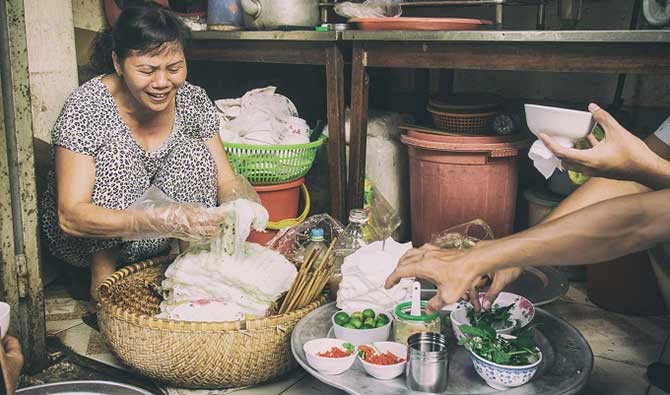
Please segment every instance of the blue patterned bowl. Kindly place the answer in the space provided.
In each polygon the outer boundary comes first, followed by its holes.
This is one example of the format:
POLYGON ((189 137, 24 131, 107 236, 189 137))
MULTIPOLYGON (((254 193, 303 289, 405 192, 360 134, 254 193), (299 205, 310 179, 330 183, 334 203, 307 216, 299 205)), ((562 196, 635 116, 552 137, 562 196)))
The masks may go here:
POLYGON ((485 359, 473 352, 469 351, 470 356, 476 371, 486 382, 491 387, 498 390, 505 390, 525 384, 532 379, 540 367, 543 357, 541 351, 537 349, 539 353, 539 360, 530 365, 520 366, 516 366, 502 365, 494 363, 485 359))

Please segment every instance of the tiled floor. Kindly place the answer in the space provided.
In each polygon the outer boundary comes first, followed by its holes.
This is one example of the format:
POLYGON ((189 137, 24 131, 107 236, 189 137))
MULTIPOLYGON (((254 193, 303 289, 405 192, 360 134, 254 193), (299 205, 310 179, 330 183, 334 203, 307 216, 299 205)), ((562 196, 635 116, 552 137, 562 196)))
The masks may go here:
MULTIPOLYGON (((650 387, 644 372, 648 364, 659 359, 667 335, 670 329, 670 316, 654 317, 635 317, 607 312, 589 302, 580 284, 575 284, 565 296, 544 308, 572 323, 588 340, 594 353, 594 368, 587 385, 579 395, 646 395, 650 387)), ((116 368, 126 369, 106 348, 99 334, 81 321, 81 317, 86 311, 86 303, 73 300, 61 289, 55 288, 47 291, 47 327, 49 334, 55 335, 69 348, 78 354, 116 368)), ((339 395, 345 393, 320 382, 300 369, 296 369, 292 374, 275 382, 251 388, 211 393, 217 395, 232 393, 238 395, 299 395, 312 394, 339 395)), ((170 395, 191 395, 192 392, 171 391, 170 395)))

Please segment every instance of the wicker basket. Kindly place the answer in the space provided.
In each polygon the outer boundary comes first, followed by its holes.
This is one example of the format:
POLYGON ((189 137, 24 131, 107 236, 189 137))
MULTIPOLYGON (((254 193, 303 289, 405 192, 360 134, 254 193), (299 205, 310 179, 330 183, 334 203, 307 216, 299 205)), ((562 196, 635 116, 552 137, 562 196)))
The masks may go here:
POLYGON ((162 280, 164 271, 173 258, 159 257, 134 264, 116 272, 99 287, 100 301, 98 315, 100 330, 113 352, 126 364, 146 376, 178 387, 201 388, 225 388, 252 385, 267 381, 287 373, 296 366, 290 347, 291 332, 298 321, 308 313, 326 302, 324 297, 303 308, 287 314, 254 320, 223 322, 194 322, 159 319, 152 317, 159 312, 159 305, 162 299, 156 291, 156 285, 162 280))
POLYGON ((488 135, 493 134, 492 127, 493 120, 499 113, 498 111, 471 113, 462 113, 441 111, 430 106, 426 108, 432 115, 434 127, 448 131, 447 132, 477 135, 488 135))

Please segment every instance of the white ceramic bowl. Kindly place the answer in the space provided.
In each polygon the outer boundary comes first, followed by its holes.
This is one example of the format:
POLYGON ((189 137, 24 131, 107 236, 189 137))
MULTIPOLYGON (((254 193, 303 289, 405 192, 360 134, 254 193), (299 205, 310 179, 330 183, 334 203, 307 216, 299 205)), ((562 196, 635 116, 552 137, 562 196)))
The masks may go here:
POLYGON ((10 305, 4 302, 0 302, 0 339, 4 338, 9 326, 10 322, 10 315, 11 309, 10 305))
POLYGON ((377 365, 364 361, 359 355, 358 357, 365 371, 370 375, 378 379, 387 380, 400 376, 404 372, 407 359, 407 346, 400 343, 383 341, 385 342, 375 342, 368 345, 375 348, 381 353, 391 352, 400 358, 405 359, 401 362, 393 365, 377 365))
MULTIPOLYGON (((517 321, 520 327, 524 327, 530 323, 534 317, 535 313, 535 309, 532 303, 526 298, 522 296, 506 292, 501 292, 496 299, 493 305, 503 306, 516 305, 512 308, 510 318, 514 324, 517 321)), ((459 341, 464 335, 459 327, 464 324, 471 324, 466 314, 473 308, 470 303, 466 303, 451 312, 450 317, 453 332, 459 341)), ((516 327, 516 323, 511 326, 495 330, 499 334, 505 334, 509 335, 516 327)), ((480 301, 483 300, 484 293, 479 293, 480 301)))
POLYGON ((338 358, 332 358, 319 356, 318 353, 329 351, 333 347, 344 349, 343 345, 346 341, 328 338, 322 338, 309 341, 304 344, 303 348, 308 362, 311 367, 323 374, 335 375, 340 374, 349 369, 353 364, 356 358, 356 354, 355 352, 346 357, 338 358))
POLYGON ((532 379, 537 372, 539 368, 543 358, 541 351, 537 349, 539 353, 539 360, 530 365, 518 366, 501 365, 488 361, 471 351, 469 353, 475 369, 481 378, 491 387, 498 390, 505 390, 525 384, 532 379))
POLYGON ((350 342, 355 345, 366 344, 376 342, 382 342, 388 340, 390 334, 391 326, 393 322, 393 318, 391 314, 383 313, 389 318, 389 322, 382 327, 369 329, 353 329, 344 327, 336 324, 334 318, 336 313, 331 317, 334 333, 336 338, 350 342))
POLYGON ((567 146, 572 146, 572 143, 587 136, 593 129, 595 122, 590 112, 554 107, 529 104, 524 104, 527 124, 530 131, 537 136, 540 132, 546 134, 552 137, 560 144, 567 146))

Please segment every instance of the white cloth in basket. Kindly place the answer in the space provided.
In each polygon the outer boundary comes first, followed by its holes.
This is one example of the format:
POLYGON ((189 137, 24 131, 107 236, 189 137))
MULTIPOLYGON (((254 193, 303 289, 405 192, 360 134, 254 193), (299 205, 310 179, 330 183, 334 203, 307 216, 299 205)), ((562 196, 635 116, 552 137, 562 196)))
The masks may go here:
POLYGON ((405 278, 389 290, 384 288, 385 279, 395 270, 401 256, 412 247, 411 242, 402 244, 388 237, 383 247, 382 241, 378 241, 361 248, 345 258, 341 271, 342 277, 337 296, 337 307, 348 312, 361 311, 367 308, 371 308, 377 312, 389 312, 393 310, 396 304, 406 301, 410 299, 413 279, 405 278))
POLYGON ((157 317, 193 321, 228 321, 244 319, 246 315, 262 317, 275 299, 289 289, 297 273, 296 267, 280 254, 258 244, 246 242, 250 229, 264 229, 268 219, 266 210, 257 203, 242 199, 238 199, 231 203, 235 209, 225 225, 225 231, 209 245, 193 246, 186 252, 175 259, 165 272, 165 279, 162 283, 164 299, 160 306, 161 314, 157 317))

